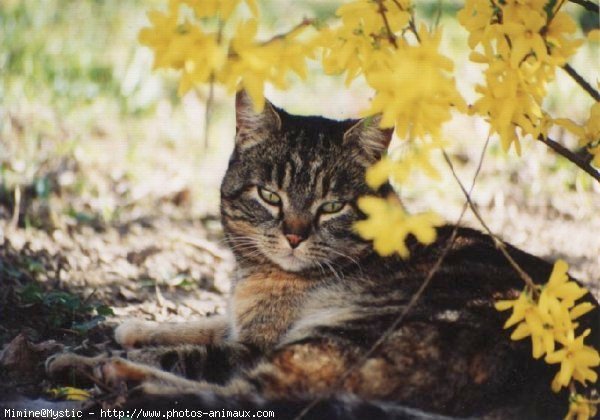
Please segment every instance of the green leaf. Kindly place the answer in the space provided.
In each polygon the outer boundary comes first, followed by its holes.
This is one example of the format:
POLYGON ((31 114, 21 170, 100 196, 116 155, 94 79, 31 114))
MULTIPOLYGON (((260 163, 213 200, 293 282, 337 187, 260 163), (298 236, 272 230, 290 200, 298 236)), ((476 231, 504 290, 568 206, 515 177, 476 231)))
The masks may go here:
POLYGON ((95 309, 98 315, 103 316, 112 316, 114 315, 114 311, 113 310, 110 306, 106 305, 98 305, 100 306, 96 306, 95 309))
POLYGON ((94 328, 100 324, 101 322, 105 320, 105 316, 96 316, 94 317, 88 321, 79 323, 74 323, 71 328, 81 334, 83 334, 94 328))

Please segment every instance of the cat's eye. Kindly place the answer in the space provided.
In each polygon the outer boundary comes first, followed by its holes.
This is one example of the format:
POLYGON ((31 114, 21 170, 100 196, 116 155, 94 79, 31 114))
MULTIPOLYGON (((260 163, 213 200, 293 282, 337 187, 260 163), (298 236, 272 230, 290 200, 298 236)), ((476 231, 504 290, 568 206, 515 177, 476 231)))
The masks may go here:
POLYGON ((327 202, 323 204, 320 208, 321 212, 324 213, 333 214, 331 213, 336 213, 342 210, 345 204, 342 202, 334 201, 330 201, 332 202, 327 202))
POLYGON ((259 186, 260 187, 257 187, 260 197, 267 203, 271 205, 280 205, 281 203, 281 197, 276 193, 259 186))

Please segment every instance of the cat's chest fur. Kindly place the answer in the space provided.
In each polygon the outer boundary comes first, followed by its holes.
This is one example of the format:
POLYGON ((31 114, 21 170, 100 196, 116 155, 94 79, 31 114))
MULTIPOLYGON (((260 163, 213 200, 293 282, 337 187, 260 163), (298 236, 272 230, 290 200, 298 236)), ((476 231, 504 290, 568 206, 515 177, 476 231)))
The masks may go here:
POLYGON ((254 272, 244 277, 238 281, 234 287, 231 299, 230 313, 234 338, 238 341, 253 344, 265 349, 270 348, 278 342, 281 337, 297 319, 309 292, 316 286, 315 282, 296 274, 276 269, 254 272))

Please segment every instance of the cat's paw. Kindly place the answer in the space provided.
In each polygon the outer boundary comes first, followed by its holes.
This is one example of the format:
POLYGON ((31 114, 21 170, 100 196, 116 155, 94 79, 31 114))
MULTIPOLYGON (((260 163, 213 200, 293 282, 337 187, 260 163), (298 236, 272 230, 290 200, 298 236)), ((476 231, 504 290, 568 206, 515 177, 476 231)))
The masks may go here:
POLYGON ((147 377, 147 368, 143 366, 137 365, 122 358, 117 356, 105 355, 101 355, 94 357, 88 357, 82 356, 72 353, 62 353, 53 356, 46 360, 45 366, 47 374, 52 377, 56 377, 68 372, 73 372, 88 378, 94 377, 96 381, 112 386, 127 382, 141 382, 147 377))
POLYGON ((121 384, 135 382, 142 382, 146 377, 146 373, 144 368, 119 357, 108 357, 95 364, 93 371, 94 377, 99 381, 110 386, 117 386, 121 384))
POLYGON ((149 337, 152 332, 156 330, 158 323, 154 322, 133 319, 126 321, 116 328, 115 333, 115 339, 123 348, 130 349, 134 348, 138 346, 150 343, 149 337))
POLYGON ((54 377, 71 370, 76 370, 84 372, 91 372, 93 368, 103 356, 93 357, 94 358, 82 356, 72 353, 57 353, 45 360, 45 368, 46 372, 49 376, 54 377))

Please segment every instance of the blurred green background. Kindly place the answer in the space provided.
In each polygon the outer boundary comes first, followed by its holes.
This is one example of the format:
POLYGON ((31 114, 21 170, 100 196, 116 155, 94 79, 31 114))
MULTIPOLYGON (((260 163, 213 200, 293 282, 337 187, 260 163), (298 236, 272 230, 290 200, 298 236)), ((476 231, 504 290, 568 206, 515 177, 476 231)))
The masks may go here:
MULTIPOLYGON (((165 203, 192 215, 215 213, 218 207, 218 184, 233 145, 233 99, 218 88, 211 120, 208 150, 204 146, 204 118, 207 89, 203 87, 183 97, 176 96, 177 74, 152 71, 152 52, 137 43, 137 31, 147 24, 146 11, 165 7, 166 2, 146 0, 1 0, 0 15, 0 219, 14 218, 16 200, 20 200, 18 225, 53 229, 72 223, 107 224, 134 214, 156 211, 156 203, 165 203)), ((502 193, 531 206, 559 207, 559 211, 573 212, 568 196, 585 207, 580 213, 596 203, 586 195, 599 192, 590 179, 534 141, 525 142, 523 157, 503 154, 493 139, 480 184, 480 205, 489 207, 507 202, 502 193), (555 202, 556 195, 561 193, 560 203, 555 202)), ((360 81, 345 89, 341 78, 323 76, 317 63, 311 63, 311 75, 306 82, 293 79, 289 92, 267 91, 267 96, 292 112, 319 114, 337 118, 356 117, 368 102, 369 92, 360 81)), ((466 33, 454 18, 461 1, 415 1, 418 18, 432 24, 440 15, 445 34, 442 50, 455 61, 457 82, 467 101, 474 101, 474 84, 481 79, 481 66, 467 62, 466 33)), ((285 31, 304 17, 331 18, 341 1, 323 0, 260 0, 264 35, 285 31)), ((483 120, 459 115, 447 126, 446 135, 465 175, 472 171, 488 131, 483 120)), ((415 182, 402 188, 406 199, 416 207, 433 207, 452 218, 461 204, 460 193, 448 175, 437 185, 416 175, 415 182)), ((559 69, 545 105, 553 115, 585 121, 592 100, 559 69)), ((588 81, 598 80, 600 64, 598 45, 587 43, 570 62, 588 81)), ((573 4, 566 5, 581 26, 578 36, 598 24, 596 16, 573 4)), ((573 148, 577 143, 564 132, 553 132, 554 138, 573 148)))

